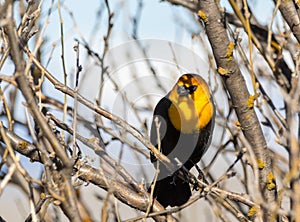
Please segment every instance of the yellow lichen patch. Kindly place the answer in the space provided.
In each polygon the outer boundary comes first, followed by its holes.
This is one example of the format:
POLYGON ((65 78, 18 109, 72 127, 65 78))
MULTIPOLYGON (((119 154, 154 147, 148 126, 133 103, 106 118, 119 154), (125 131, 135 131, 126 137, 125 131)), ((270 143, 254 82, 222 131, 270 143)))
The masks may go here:
POLYGON ((234 42, 230 42, 227 48, 226 55, 225 56, 227 59, 227 61, 232 61, 233 57, 232 54, 233 56, 233 52, 235 45, 235 43, 234 42))
POLYGON ((85 217, 87 218, 83 218, 82 221, 85 222, 92 222, 93 220, 89 217, 85 217))
POLYGON ((251 218, 257 214, 258 208, 256 206, 252 206, 249 210, 247 215, 249 215, 247 216, 251 218))
POLYGON ((258 167, 260 170, 264 168, 266 165, 266 163, 260 158, 258 158, 257 161, 258 167))
POLYGON ((89 138, 88 141, 92 143, 94 143, 96 139, 95 137, 91 137, 93 138, 89 138))
POLYGON ((241 127, 241 123, 237 120, 233 122, 235 123, 234 124, 235 126, 240 128, 241 127))
POLYGON ((229 71, 221 67, 217 67, 219 68, 217 70, 220 75, 228 76, 229 75, 229 71))
POLYGON ((46 194, 42 192, 40 195, 41 200, 42 199, 46 198, 46 194))
POLYGON ((59 206, 61 203, 62 202, 58 200, 54 200, 53 203, 55 206, 59 206))
POLYGON ((22 141, 19 145, 19 148, 22 149, 22 150, 27 148, 28 144, 26 141, 22 141))
POLYGON ((198 13, 198 15, 205 24, 208 20, 207 17, 207 15, 201 10, 199 10, 198 13))
POLYGON ((270 191, 276 188, 276 182, 274 174, 271 172, 269 172, 267 176, 267 189, 270 191))
POLYGON ((254 95, 250 95, 247 101, 247 107, 250 109, 254 107, 254 101, 258 98, 258 94, 256 92, 254 95))

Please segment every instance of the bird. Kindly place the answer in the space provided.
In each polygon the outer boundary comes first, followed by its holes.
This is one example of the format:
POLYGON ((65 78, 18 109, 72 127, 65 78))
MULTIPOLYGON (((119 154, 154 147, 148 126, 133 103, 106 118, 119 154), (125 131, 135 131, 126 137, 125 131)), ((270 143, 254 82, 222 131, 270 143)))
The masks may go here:
MULTIPOLYGON (((215 105, 207 83, 200 75, 188 73, 181 76, 169 93, 158 102, 154 110, 150 133, 150 142, 159 149, 161 153, 167 156, 172 163, 177 166, 174 172, 170 172, 163 163, 159 163, 158 168, 158 173, 156 183, 152 182, 152 186, 148 188, 149 193, 154 186, 153 194, 153 198, 157 200, 163 207, 172 206, 180 206, 186 203, 189 199, 192 193, 188 181, 178 176, 180 171, 187 172, 198 163, 208 148, 211 142, 214 127, 215 111, 215 105)), ((156 168, 158 161, 152 152, 150 152, 150 159, 156 168)))

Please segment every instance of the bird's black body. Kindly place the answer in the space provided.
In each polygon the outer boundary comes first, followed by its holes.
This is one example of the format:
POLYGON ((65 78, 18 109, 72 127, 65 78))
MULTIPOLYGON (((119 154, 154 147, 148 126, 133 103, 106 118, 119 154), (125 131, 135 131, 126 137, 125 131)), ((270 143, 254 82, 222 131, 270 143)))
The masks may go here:
MULTIPOLYGON (((170 93, 161 99, 155 108, 152 122, 150 140, 158 148, 160 147, 162 153, 168 157, 179 168, 174 172, 169 172, 163 164, 159 164, 159 172, 154 191, 154 196, 164 207, 169 206, 179 206, 187 202, 191 195, 190 186, 188 182, 183 180, 176 176, 178 171, 182 169, 182 164, 188 172, 194 165, 198 163, 208 147, 210 142, 214 124, 214 120, 213 116, 205 127, 188 133, 184 133, 174 127, 170 119, 169 109, 173 102, 169 98, 170 93), (157 127, 157 122, 160 124, 157 127), (159 133, 159 139, 158 136, 157 130, 159 133), (157 121, 154 119, 158 117, 157 121)), ((151 153, 151 162, 156 162, 155 156, 151 153)))

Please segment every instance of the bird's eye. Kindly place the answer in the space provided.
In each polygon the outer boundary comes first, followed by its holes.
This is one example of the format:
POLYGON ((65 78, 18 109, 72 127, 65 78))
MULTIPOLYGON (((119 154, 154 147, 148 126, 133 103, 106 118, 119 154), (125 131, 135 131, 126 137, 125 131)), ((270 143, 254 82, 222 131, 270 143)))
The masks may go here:
POLYGON ((191 94, 196 91, 197 87, 196 85, 191 85, 193 86, 188 87, 189 93, 191 94))

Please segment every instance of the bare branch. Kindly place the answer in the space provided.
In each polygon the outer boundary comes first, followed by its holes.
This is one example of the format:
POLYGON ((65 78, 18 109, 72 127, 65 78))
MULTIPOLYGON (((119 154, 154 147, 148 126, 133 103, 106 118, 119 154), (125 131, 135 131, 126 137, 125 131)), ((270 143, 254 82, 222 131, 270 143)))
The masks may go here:
MULTIPOLYGON (((292 32, 296 38, 299 44, 300 42, 300 21, 299 16, 297 12, 296 7, 300 7, 295 5, 300 3, 296 3, 293 1, 287 1, 281 0, 283 1, 280 1, 279 9, 282 14, 282 15, 289 26, 292 32)), ((276 3, 280 0, 274 0, 275 4, 276 3)))

